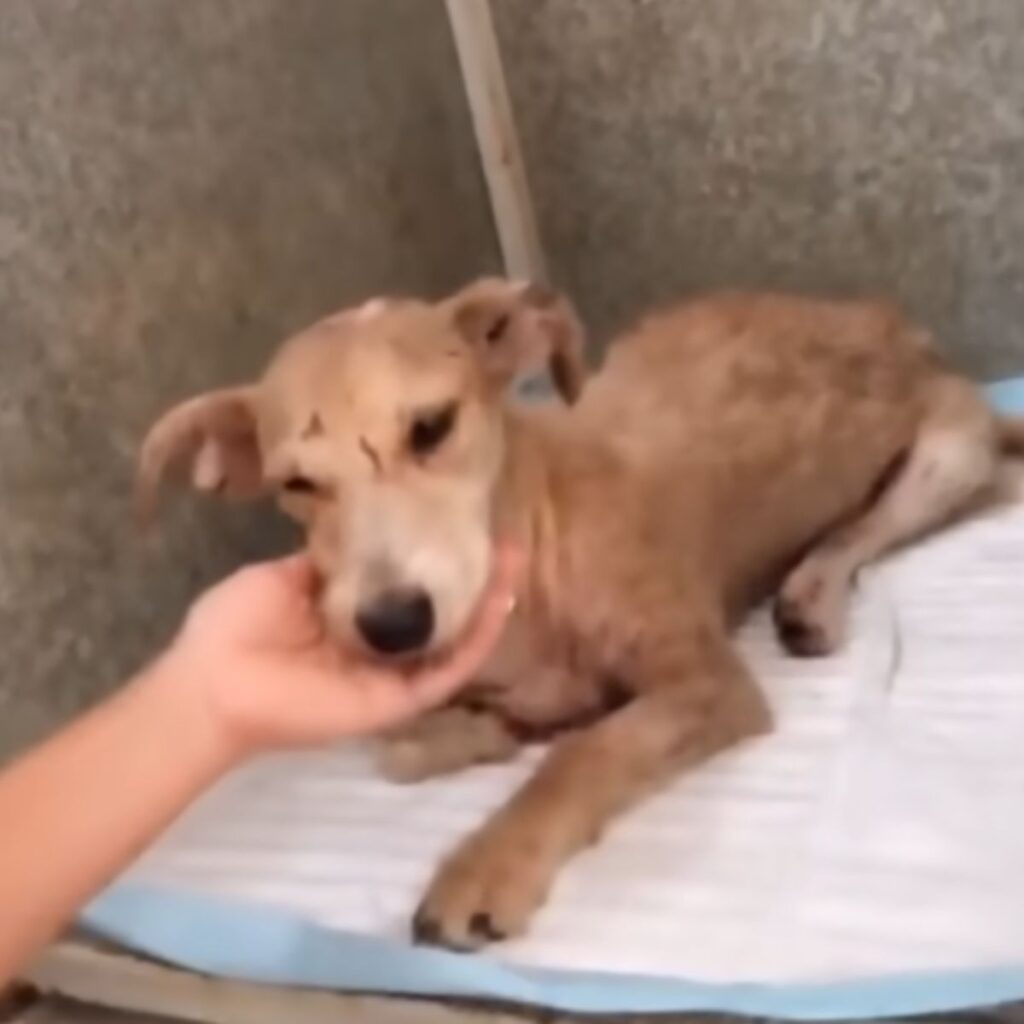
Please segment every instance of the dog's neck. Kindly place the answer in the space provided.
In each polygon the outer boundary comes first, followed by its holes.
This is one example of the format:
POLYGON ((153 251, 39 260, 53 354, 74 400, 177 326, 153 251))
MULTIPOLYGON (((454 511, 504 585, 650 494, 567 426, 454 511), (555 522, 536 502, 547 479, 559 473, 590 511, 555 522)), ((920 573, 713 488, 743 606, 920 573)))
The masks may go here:
POLYGON ((515 686, 552 687, 552 665, 561 673, 562 687, 568 678, 594 680, 609 652, 594 628, 603 615, 602 596, 592 590, 594 566, 602 562, 593 552, 594 537, 608 532, 594 529, 594 519, 584 525, 580 517, 631 517, 631 495, 626 486, 628 478, 616 449, 569 411, 553 407, 549 409, 508 410, 506 414, 506 454, 495 500, 494 536, 508 538, 522 546, 527 563, 512 626, 503 643, 513 651, 515 686), (523 661, 522 649, 530 653, 523 661))
POLYGON ((493 526, 495 537, 508 538, 522 547, 528 565, 523 597, 533 614, 552 622, 562 617, 564 592, 574 573, 573 557, 568 530, 574 507, 580 503, 579 487, 587 481, 599 479, 611 483, 608 461, 614 459, 604 442, 578 427, 571 411, 556 407, 530 409, 512 408, 505 410, 505 458, 495 497, 493 526), (596 464, 601 463, 602 473, 595 472, 596 464))
POLYGON ((509 408, 504 414, 505 449, 503 463, 495 493, 493 526, 496 537, 511 540, 522 547, 531 564, 551 542, 554 525, 554 487, 557 470, 559 440, 549 423, 547 414, 509 408))
POLYGON ((568 634, 566 588, 572 574, 570 552, 566 544, 563 497, 574 440, 562 410, 524 410, 512 408, 504 411, 505 451, 493 507, 493 536, 517 545, 525 557, 526 567, 519 591, 512 635, 526 641, 528 649, 544 651, 546 659, 563 660, 559 646, 568 634))

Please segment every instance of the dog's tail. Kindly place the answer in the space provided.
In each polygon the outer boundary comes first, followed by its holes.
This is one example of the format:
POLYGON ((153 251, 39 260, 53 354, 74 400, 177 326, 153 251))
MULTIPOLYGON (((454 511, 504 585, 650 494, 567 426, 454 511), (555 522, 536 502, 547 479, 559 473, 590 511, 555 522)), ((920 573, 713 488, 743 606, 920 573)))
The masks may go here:
POLYGON ((999 442, 1001 450, 1005 454, 1024 458, 1024 417, 999 417, 997 423, 999 442))

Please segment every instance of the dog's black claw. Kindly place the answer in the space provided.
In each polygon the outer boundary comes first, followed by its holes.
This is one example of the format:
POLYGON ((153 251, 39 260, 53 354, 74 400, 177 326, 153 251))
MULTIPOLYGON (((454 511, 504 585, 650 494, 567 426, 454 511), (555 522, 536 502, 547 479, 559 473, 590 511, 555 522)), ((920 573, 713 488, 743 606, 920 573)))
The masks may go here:
POLYGON ((489 914, 482 912, 477 912, 470 920, 469 931, 472 936, 487 942, 498 942, 503 940, 508 936, 495 926, 489 914))
POLYGON ((440 923, 422 910, 418 910, 413 918, 411 929, 414 943, 424 945, 440 946, 444 944, 440 923))
MULTIPOLYGON (((474 943, 461 943, 446 936, 439 920, 427 915, 421 908, 414 916, 411 927, 413 942, 418 945, 429 946, 457 953, 463 953, 472 952, 475 947, 474 943)), ((473 935, 479 939, 480 935, 473 935)))
POLYGON ((781 644, 790 655, 805 658, 825 656, 828 652, 828 646, 825 638, 820 629, 805 622, 794 609, 780 601, 773 606, 773 619, 777 635, 781 644))

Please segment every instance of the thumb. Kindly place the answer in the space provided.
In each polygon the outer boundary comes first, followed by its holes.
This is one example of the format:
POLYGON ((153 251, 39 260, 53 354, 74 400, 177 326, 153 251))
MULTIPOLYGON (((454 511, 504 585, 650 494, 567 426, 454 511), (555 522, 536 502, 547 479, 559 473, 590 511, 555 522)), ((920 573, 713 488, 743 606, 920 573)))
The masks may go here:
POLYGON ((305 595, 312 595, 320 582, 318 574, 307 552, 301 551, 278 559, 268 563, 277 573, 281 579, 292 589, 305 595))
POLYGON ((497 549, 491 582, 465 635, 446 659, 410 675, 400 670, 349 662, 342 657, 335 665, 306 665, 301 677, 302 699, 289 701, 289 706, 281 710, 278 726, 297 735, 335 736, 374 732, 395 726, 440 703, 459 689, 481 667, 499 637, 512 608, 524 561, 520 551, 504 544, 497 549))

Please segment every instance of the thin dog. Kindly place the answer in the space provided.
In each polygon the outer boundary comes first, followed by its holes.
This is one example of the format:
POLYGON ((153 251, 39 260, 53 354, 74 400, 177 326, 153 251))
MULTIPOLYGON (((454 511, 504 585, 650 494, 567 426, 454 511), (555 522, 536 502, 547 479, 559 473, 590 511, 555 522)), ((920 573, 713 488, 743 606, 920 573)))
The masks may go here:
POLYGON ((409 781, 513 756, 523 743, 550 737, 553 743, 532 778, 442 863, 413 919, 418 940, 468 950, 524 931, 568 857, 595 841, 614 818, 684 769, 772 726, 760 688, 730 641, 730 630, 753 604, 774 593, 779 640, 795 655, 824 656, 840 645, 856 571, 888 550, 955 518, 990 491, 1002 455, 1024 452, 1024 424, 995 416, 972 383, 946 368, 926 332, 884 302, 815 300, 768 293, 727 293, 687 302, 647 317, 612 345, 604 367, 587 380, 581 324, 566 298, 538 286, 484 278, 439 303, 381 298, 323 320, 287 342, 257 383, 200 395, 171 410, 153 427, 141 451, 138 494, 149 506, 165 473, 183 469, 197 489, 238 497, 273 496, 306 527, 309 550, 323 578, 323 615, 338 642, 377 658, 422 659, 452 644, 471 616, 488 578, 495 538, 510 534, 528 550, 530 565, 516 611, 488 667, 456 703, 385 739, 380 764, 392 778, 409 781), (505 397, 516 376, 547 362, 564 403, 526 409, 505 397))

